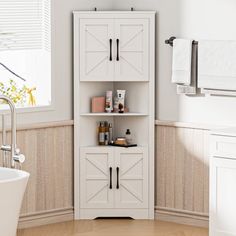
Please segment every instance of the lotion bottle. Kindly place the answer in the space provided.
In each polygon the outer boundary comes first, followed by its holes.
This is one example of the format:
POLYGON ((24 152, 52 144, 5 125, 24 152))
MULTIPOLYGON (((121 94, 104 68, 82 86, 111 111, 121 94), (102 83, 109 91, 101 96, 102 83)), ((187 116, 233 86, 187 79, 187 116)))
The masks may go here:
POLYGON ((128 130, 127 128, 125 136, 127 144, 132 144, 132 136, 129 128, 128 130))

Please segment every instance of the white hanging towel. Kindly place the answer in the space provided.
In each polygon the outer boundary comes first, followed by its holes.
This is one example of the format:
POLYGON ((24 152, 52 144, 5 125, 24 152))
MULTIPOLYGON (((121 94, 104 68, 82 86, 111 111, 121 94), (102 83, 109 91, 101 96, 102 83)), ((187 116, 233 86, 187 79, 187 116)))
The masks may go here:
POLYGON ((173 50, 172 69, 172 83, 178 84, 181 85, 190 85, 191 83, 191 69, 192 49, 192 41, 194 40, 186 39, 175 39, 173 42, 173 50))
POLYGON ((201 40, 203 41, 199 41, 198 50, 198 87, 204 89, 208 89, 208 91, 213 90, 218 90, 222 93, 224 90, 228 91, 232 91, 236 90, 236 41, 207 41, 201 40))

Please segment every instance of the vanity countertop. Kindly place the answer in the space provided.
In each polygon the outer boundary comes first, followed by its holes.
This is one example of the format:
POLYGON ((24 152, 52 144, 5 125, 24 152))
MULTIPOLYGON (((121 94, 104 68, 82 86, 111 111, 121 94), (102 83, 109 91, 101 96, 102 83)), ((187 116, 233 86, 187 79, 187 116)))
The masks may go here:
POLYGON ((210 130, 210 134, 212 135, 216 135, 229 136, 235 136, 236 138, 236 127, 227 127, 229 128, 218 129, 214 129, 210 130))

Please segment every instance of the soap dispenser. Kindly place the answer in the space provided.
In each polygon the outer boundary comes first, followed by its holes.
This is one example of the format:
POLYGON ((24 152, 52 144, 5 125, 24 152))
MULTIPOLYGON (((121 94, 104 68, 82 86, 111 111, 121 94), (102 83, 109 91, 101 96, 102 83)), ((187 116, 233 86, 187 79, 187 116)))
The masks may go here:
POLYGON ((129 128, 128 130, 127 128, 125 136, 127 144, 132 144, 132 136, 129 128))

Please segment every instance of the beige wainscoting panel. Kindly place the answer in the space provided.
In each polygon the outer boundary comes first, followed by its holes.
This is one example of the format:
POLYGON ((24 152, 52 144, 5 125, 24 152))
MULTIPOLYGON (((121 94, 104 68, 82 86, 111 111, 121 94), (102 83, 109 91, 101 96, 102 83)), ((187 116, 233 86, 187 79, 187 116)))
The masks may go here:
POLYGON ((172 212, 183 213, 192 217, 197 214, 207 219, 209 204, 209 194, 208 190, 209 186, 209 156, 208 152, 209 148, 208 139, 209 130, 195 127, 183 127, 173 124, 172 127, 169 123, 166 125, 157 123, 156 130, 156 205, 156 209, 163 213, 163 210, 169 213, 175 214, 172 212))
MULTIPOLYGON (((156 206, 156 214, 157 218, 182 223, 194 224, 202 226, 207 225, 209 203, 209 177, 208 130, 206 125, 189 124, 174 122, 156 122, 156 178, 155 182, 156 186, 155 194, 156 206)), ((53 223, 61 221, 73 219, 73 121, 66 121, 32 125, 19 128, 17 134, 18 145, 21 150, 26 156, 26 161, 22 167, 31 174, 27 188, 21 212, 20 227, 34 226, 51 222, 53 223)), ((0 152, 0 166, 2 161, 0 152)), ((8 143, 10 136, 8 132, 8 143)), ((1 142, 1 133, 0 135, 0 144, 1 142)))
MULTIPOLYGON (((48 214, 48 212, 60 211, 62 216, 64 208, 67 215, 68 213, 68 209, 73 209, 73 124, 64 122, 51 123, 52 125, 46 123, 43 129, 43 125, 20 128, 17 132, 17 145, 21 150, 22 153, 27 157, 22 169, 27 171, 31 174, 26 191, 21 211, 21 216, 25 219, 35 218, 35 214, 43 215, 42 213, 48 214)), ((9 144, 10 133, 8 132, 7 138, 9 144)))

